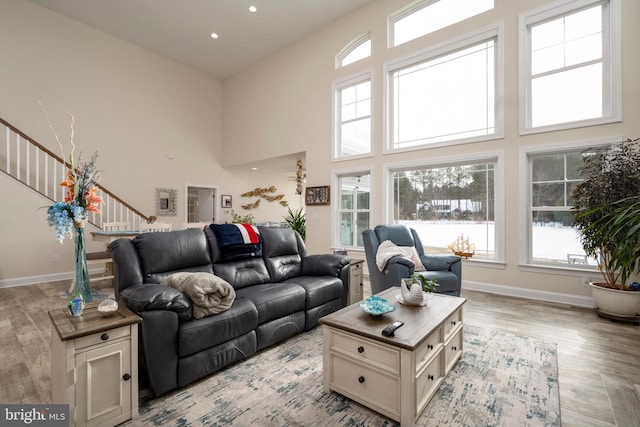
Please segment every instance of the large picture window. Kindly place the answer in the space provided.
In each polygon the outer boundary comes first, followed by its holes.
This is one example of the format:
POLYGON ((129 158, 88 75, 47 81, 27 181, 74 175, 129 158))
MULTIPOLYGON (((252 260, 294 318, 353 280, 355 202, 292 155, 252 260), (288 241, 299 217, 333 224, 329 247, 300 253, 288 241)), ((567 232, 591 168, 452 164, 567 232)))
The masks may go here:
POLYGON ((396 150, 422 146, 449 141, 459 141, 463 142, 493 138, 497 136, 497 79, 498 29, 450 46, 446 49, 429 53, 419 58, 389 67, 390 110, 389 125, 389 149, 396 150))
POLYGON ((366 173, 358 174, 345 175, 338 177, 339 195, 340 199, 339 204, 338 216, 339 222, 339 245, 346 247, 363 247, 362 232, 370 227, 370 207, 371 179, 370 174, 366 173))
POLYGON ((368 74, 360 78, 347 81, 335 86, 335 116, 334 159, 350 157, 371 153, 371 80, 368 74))
POLYGON ((530 202, 531 242, 531 264, 558 263, 565 264, 569 262, 574 263, 586 264, 587 260, 581 245, 579 235, 572 223, 571 211, 572 207, 571 198, 571 192, 581 181, 579 172, 582 162, 580 149, 566 152, 530 155, 529 160, 531 177, 530 202))
POLYGON ((392 170, 393 198, 393 217, 394 223, 406 224, 418 232, 427 253, 451 253, 449 246, 461 235, 475 245, 474 259, 496 260, 496 220, 495 179, 496 161, 482 161, 448 166, 428 167, 416 167, 392 170))
POLYGON ((619 71, 619 30, 612 31, 612 20, 616 14, 617 0, 574 0, 557 2, 538 10, 521 15, 521 51, 525 56, 522 60, 521 67, 524 74, 521 83, 526 102, 521 118, 523 131, 554 127, 561 128, 581 126, 615 120, 619 115, 619 97, 615 88, 619 71))

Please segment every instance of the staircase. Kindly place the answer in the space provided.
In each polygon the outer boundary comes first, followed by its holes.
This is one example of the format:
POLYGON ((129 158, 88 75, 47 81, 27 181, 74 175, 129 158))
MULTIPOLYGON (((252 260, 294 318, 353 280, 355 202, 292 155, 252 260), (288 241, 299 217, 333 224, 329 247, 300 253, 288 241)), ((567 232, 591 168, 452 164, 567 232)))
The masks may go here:
MULTIPOLYGON (((59 184, 64 180, 68 164, 59 156, 52 152, 0 117, 0 139, 5 139, 4 143, 0 143, 0 168, 4 173, 34 190, 53 202, 62 201, 66 189, 59 184)), ((98 190, 97 194, 103 198, 104 202, 100 209, 102 213, 89 213, 89 222, 101 229, 104 222, 128 222, 133 230, 139 230, 141 223, 147 222, 149 218, 98 183, 98 190)))

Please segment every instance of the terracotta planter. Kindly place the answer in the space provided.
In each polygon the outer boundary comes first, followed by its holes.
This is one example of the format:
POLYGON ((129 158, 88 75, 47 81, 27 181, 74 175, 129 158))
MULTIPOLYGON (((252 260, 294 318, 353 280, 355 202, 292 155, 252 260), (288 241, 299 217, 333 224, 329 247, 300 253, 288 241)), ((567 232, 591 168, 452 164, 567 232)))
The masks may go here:
POLYGON ((628 320, 637 322, 640 321, 640 291, 625 291, 606 288, 590 283, 598 314, 611 318, 622 320, 628 320))

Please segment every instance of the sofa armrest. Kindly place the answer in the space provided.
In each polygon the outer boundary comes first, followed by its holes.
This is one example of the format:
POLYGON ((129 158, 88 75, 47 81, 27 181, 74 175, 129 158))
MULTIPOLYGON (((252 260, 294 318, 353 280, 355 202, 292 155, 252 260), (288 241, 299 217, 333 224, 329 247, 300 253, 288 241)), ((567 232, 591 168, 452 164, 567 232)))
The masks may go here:
POLYGON ((142 320, 140 327, 140 345, 142 364, 146 371, 150 388, 156 396, 178 387, 178 339, 179 321, 176 313, 168 310, 154 310, 140 313, 142 320))
POLYGON ((394 268, 395 265, 399 267, 403 266, 409 268, 409 274, 413 274, 414 270, 415 270, 415 266, 414 262, 410 259, 404 256, 399 255, 395 255, 388 260, 383 271, 384 272, 390 268, 394 268))
POLYGON ((165 310, 175 312, 181 322, 192 319, 192 307, 190 299, 181 292, 175 289, 161 284, 145 283, 129 286, 120 292, 120 301, 124 303, 128 308, 137 313, 156 310, 165 310))
POLYGON ((457 255, 439 254, 433 254, 429 255, 424 255, 420 257, 422 262, 427 270, 438 271, 451 271, 453 265, 460 262, 461 258, 457 255))
POLYGON ((317 255, 311 255, 302 259, 302 275, 307 276, 328 276, 339 277, 341 271, 344 267, 349 265, 349 258, 343 255, 329 254, 321 254, 317 255))

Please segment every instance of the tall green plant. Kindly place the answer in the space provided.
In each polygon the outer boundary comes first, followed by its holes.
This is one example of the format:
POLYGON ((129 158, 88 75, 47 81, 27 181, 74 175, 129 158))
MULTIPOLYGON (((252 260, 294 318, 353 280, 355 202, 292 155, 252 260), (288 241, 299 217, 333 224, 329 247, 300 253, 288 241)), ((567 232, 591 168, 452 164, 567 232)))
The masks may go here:
POLYGON ((300 235, 304 242, 306 239, 306 217, 305 213, 302 208, 293 212, 289 206, 288 209, 288 216, 284 217, 285 220, 293 230, 297 231, 300 235))
POLYGON ((627 236, 638 227, 637 218, 622 220, 617 219, 622 212, 632 213, 628 209, 632 202, 632 198, 640 194, 640 139, 632 140, 628 139, 605 148, 590 149, 583 153, 583 166, 580 173, 585 179, 582 183, 575 187, 572 193, 575 225, 581 236, 581 243, 586 253, 595 259, 608 287, 622 289, 631 272, 633 272, 640 254, 632 244, 625 242, 623 236, 627 236))

